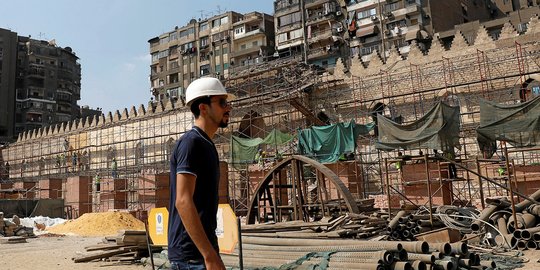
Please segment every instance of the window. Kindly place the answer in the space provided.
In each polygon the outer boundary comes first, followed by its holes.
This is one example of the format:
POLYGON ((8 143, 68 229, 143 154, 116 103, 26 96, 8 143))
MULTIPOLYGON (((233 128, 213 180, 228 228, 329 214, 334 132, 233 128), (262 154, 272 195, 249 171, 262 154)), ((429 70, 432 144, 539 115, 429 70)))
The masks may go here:
POLYGON ((296 12, 294 13, 289 14, 279 17, 278 20, 278 24, 280 27, 296 23, 301 21, 301 12, 296 12))
POLYGON ((240 47, 241 50, 245 50, 246 48, 246 44, 242 44, 240 47))
POLYGON ((376 8, 374 8, 372 9, 366 10, 358 12, 357 15, 357 19, 361 19, 366 18, 373 16, 377 14, 376 12, 376 8))
POLYGON ((200 38, 200 46, 203 47, 207 46, 209 43, 209 37, 207 36, 205 37, 200 38))
POLYGON ((167 36, 168 37, 164 37, 160 39, 160 44, 165 44, 169 42, 169 37, 167 36))
POLYGON ((204 22, 202 23, 201 23, 199 27, 199 31, 204 31, 208 29, 208 22, 204 22))
POLYGON ((195 30, 194 32, 194 28, 190 28, 182 31, 180 31, 180 38, 183 38, 188 36, 194 34, 195 30))
POLYGON ((212 28, 215 28, 220 26, 220 19, 216 19, 212 21, 212 28))
POLYGON ((245 32, 244 27, 245 26, 243 26, 235 28, 235 34, 243 34, 245 32))
POLYGON ((214 56, 219 56, 220 54, 220 49, 218 48, 217 47, 214 51, 214 56))
POLYGON ((208 65, 202 65, 200 68, 200 72, 201 76, 204 76, 210 74, 210 65, 206 64, 208 65))
POLYGON ((159 58, 159 54, 157 51, 156 53, 152 53, 151 55, 152 57, 152 61, 157 61, 159 58))
POLYGON ((289 32, 289 36, 290 38, 288 39, 292 40, 294 39, 301 38, 303 35, 303 29, 299 29, 289 32))
POLYGON ((224 70, 227 70, 229 67, 229 63, 224 63, 223 66, 224 70))
POLYGON ((158 58, 163 58, 168 56, 168 48, 167 50, 161 51, 160 50, 158 58))
MULTIPOLYGON (((282 42, 287 41, 287 33, 282 33, 278 35, 277 38, 278 42, 282 42)), ((245 44, 244 47, 245 49, 245 44)))
POLYGON ((253 41, 252 43, 252 47, 253 45, 254 47, 258 46, 258 41, 253 41))
POLYGON ((224 55, 228 53, 228 47, 224 47, 222 50, 222 54, 224 54, 224 55))
POLYGON ((169 35, 169 40, 174 41, 172 40, 176 40, 178 39, 178 35, 177 32, 174 32, 169 35))
POLYGON ((230 19, 226 16, 227 17, 222 17, 220 20, 220 25, 223 25, 228 23, 228 19, 230 19))
POLYGON ((216 65, 215 67, 215 71, 216 73, 221 72, 221 65, 216 65))

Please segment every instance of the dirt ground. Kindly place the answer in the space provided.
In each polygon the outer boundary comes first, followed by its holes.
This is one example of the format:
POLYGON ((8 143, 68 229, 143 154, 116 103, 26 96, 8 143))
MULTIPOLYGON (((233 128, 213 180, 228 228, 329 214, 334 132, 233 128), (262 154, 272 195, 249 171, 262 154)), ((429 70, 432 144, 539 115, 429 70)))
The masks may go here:
MULTIPOLYGON (((132 264, 127 264, 112 262, 101 262, 73 263, 72 258, 85 253, 84 247, 97 244, 102 241, 103 237, 92 237, 66 236, 64 237, 43 237, 27 239, 28 243, 8 244, 0 244, 0 265, 2 270, 48 269, 62 270, 81 269, 79 270, 100 269, 108 269, 113 270, 117 269, 128 270, 137 270, 152 269, 148 266, 132 264)), ((529 250, 524 252, 523 258, 528 262, 519 270, 533 270, 540 269, 540 264, 538 261, 540 258, 540 250, 529 250)))
POLYGON ((1 269, 10 270, 37 269, 44 269, 65 270, 78 269, 82 270, 91 269, 106 269, 139 270, 146 269, 141 265, 125 264, 121 264, 113 262, 101 262, 73 263, 72 258, 80 254, 84 254, 86 246, 94 245, 102 241, 103 237, 88 237, 67 236, 63 237, 43 237, 27 239, 28 243, 6 244, 0 244, 0 259, 1 269))

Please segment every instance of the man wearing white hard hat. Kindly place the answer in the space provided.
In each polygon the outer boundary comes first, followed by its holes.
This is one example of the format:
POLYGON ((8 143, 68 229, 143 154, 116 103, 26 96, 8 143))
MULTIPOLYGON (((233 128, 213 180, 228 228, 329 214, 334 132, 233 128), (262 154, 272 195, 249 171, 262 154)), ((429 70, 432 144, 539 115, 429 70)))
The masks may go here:
POLYGON ((178 140, 170 159, 170 194, 168 238, 168 256, 173 269, 226 269, 219 255, 218 241, 215 232, 217 225, 216 216, 218 208, 218 189, 220 176, 219 163, 219 157, 212 139, 219 127, 227 127, 229 120, 231 108, 229 101, 235 97, 229 94, 217 78, 204 77, 193 81, 186 90, 186 103, 195 117, 195 126, 178 140))

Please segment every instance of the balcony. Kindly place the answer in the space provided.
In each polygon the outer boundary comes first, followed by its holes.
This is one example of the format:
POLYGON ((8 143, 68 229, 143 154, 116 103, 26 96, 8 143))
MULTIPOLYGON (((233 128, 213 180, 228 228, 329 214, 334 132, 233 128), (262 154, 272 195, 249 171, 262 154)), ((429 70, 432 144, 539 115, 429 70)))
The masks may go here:
POLYGON ((234 36, 234 40, 237 40, 249 37, 255 36, 260 34, 264 35, 264 31, 260 29, 256 29, 245 33, 239 34, 235 34, 234 36))
POLYGON ((233 24, 233 26, 236 26, 244 24, 248 24, 248 23, 261 21, 263 18, 261 14, 250 14, 252 15, 244 16, 243 19, 233 24))
POLYGON ((326 39, 330 39, 332 37, 333 33, 334 32, 330 29, 326 29, 326 30, 319 31, 315 31, 311 33, 311 38, 308 33, 308 43, 314 43, 322 41, 326 39))
POLYGON ((305 0, 304 4, 306 9, 307 8, 318 6, 328 2, 330 2, 330 0, 305 0))
POLYGON ((266 50, 266 46, 253 46, 245 49, 241 49, 236 52, 231 52, 231 58, 246 55, 252 54, 256 52, 259 53, 261 49, 262 50, 264 51, 266 50))
POLYGON ((32 68, 28 71, 27 76, 29 77, 44 78, 45 76, 45 71, 41 69, 32 68))
POLYGON ((279 17, 280 14, 288 13, 289 12, 298 11, 300 10, 300 6, 299 3, 292 4, 285 6, 280 6, 278 7, 275 2, 274 9, 275 12, 274 17, 279 17))

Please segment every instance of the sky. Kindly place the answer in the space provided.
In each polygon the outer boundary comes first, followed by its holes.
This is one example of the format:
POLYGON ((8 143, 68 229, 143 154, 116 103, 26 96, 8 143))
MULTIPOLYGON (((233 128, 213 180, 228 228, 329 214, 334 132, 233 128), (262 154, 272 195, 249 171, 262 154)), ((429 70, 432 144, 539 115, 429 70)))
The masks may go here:
POLYGON ((3 11, 0 17, 0 28, 8 29, 22 36, 30 36, 34 39, 43 40, 55 40, 57 45, 61 47, 70 46, 80 59, 81 69, 81 99, 78 104, 102 109, 104 113, 134 106, 138 108, 139 104, 147 105, 151 97, 149 77, 150 71, 150 57, 148 40, 161 34, 173 30, 175 26, 183 27, 193 18, 205 18, 228 11, 243 13, 255 11, 273 14, 273 0, 230 0, 224 1, 202 0, 195 1, 177 0, 8 0, 2 0, 1 6, 3 11))

